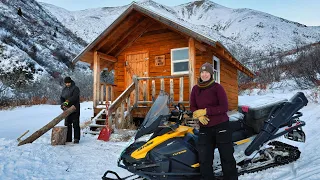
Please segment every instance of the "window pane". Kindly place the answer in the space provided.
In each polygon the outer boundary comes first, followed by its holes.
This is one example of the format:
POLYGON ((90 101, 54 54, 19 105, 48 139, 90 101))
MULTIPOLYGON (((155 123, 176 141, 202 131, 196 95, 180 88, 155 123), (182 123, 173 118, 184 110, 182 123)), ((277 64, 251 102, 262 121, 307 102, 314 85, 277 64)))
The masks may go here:
POLYGON ((214 60, 214 69, 217 70, 217 67, 218 65, 216 60, 214 60))
POLYGON ((177 72, 188 71, 188 62, 177 62, 179 63, 175 63, 173 64, 174 68, 173 67, 174 72, 177 72))
POLYGON ((176 60, 180 60, 189 59, 188 49, 182 49, 180 50, 176 50, 172 51, 172 56, 173 56, 172 60, 174 61, 176 60))

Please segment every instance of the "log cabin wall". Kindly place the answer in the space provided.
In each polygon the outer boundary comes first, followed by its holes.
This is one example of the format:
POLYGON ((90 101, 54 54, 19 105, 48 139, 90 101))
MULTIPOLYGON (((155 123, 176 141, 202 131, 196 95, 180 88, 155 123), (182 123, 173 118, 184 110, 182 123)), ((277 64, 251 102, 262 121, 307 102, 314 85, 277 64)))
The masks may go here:
POLYGON ((213 48, 207 47, 206 49, 208 50, 204 51, 201 51, 197 49, 196 54, 196 68, 195 66, 196 71, 196 75, 197 79, 200 77, 199 70, 202 64, 206 62, 213 63, 213 56, 219 57, 220 61, 220 83, 224 88, 226 92, 228 99, 229 106, 229 110, 233 110, 237 109, 238 103, 238 88, 237 73, 237 69, 223 58, 223 56, 216 52, 213 48))
MULTIPOLYGON (((115 78, 114 83, 116 86, 114 93, 116 99, 126 88, 126 79, 132 79, 132 77, 125 77, 126 59, 127 54, 141 53, 144 52, 148 53, 149 59, 149 67, 148 76, 152 77, 157 76, 171 76, 171 49, 188 47, 188 39, 185 37, 167 28, 160 24, 154 24, 131 45, 118 56, 118 61, 115 65, 115 78), (155 66, 155 56, 159 56, 161 55, 165 55, 165 66, 155 66)), ((237 109, 238 101, 237 69, 224 60, 221 55, 216 53, 213 48, 207 46, 206 51, 201 51, 196 48, 196 65, 195 69, 197 78, 199 78, 199 69, 202 64, 206 62, 212 63, 212 59, 213 55, 217 56, 220 60, 220 83, 225 88, 229 102, 229 110, 237 109)), ((184 80, 184 90, 183 101, 189 101, 189 78, 185 77, 184 80)), ((179 100, 179 79, 174 79, 174 99, 179 100)), ((156 79, 156 94, 158 94, 160 90, 160 81, 156 79)), ((165 90, 168 94, 170 83, 168 79, 165 82, 165 90)), ((151 96, 151 91, 149 91, 149 101, 151 96)), ((149 90, 151 86, 151 82, 149 82, 149 90)))
MULTIPOLYGON (((188 40, 184 37, 160 25, 161 24, 156 24, 150 28, 138 39, 134 43, 118 56, 118 61, 115 67, 115 83, 117 86, 115 90, 115 94, 116 98, 125 88, 125 79, 128 78, 132 79, 132 77, 125 77, 125 63, 127 54, 131 54, 143 52, 147 52, 149 56, 149 69, 148 76, 152 77, 159 76, 171 76, 171 49, 179 48, 188 47, 188 40), (159 56, 161 55, 165 55, 165 61, 164 66, 155 66, 155 56, 159 56)), ((188 84, 189 80, 186 76, 184 79, 184 100, 188 100, 189 92, 187 84, 188 84)), ((174 92, 175 96, 174 99, 179 100, 179 90, 178 92, 179 84, 179 79, 174 79, 174 92)), ((156 88, 156 94, 158 94, 160 90, 160 80, 155 80, 156 88)), ((169 94, 169 89, 170 83, 168 79, 165 82, 165 91, 169 94)), ((151 82, 149 82, 149 90, 151 86, 151 82)), ((149 93, 149 97, 151 97, 151 90, 149 93)))

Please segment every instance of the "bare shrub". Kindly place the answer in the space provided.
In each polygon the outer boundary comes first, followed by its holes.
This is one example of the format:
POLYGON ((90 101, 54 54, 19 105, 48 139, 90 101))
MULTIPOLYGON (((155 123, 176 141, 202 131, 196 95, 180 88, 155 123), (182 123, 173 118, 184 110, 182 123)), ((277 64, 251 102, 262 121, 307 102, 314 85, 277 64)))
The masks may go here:
POLYGON ((320 85, 320 80, 318 76, 320 73, 320 60, 319 62, 320 56, 320 46, 317 47, 308 51, 303 51, 299 56, 296 61, 290 64, 290 68, 288 68, 288 73, 291 78, 294 79, 297 84, 300 88, 304 89, 320 85))

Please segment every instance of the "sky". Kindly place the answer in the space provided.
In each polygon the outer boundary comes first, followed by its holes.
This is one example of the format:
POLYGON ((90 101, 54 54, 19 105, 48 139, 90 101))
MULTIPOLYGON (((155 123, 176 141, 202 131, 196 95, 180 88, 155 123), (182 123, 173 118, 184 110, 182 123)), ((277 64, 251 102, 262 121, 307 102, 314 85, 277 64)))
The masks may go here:
MULTIPOLYGON (((289 20, 310 26, 320 26, 320 8, 320 0, 307 0, 309 1, 301 0, 242 0, 211 0, 211 1, 224 6, 231 8, 247 8, 256 10, 264 12, 289 20)), ((133 1, 131 0, 38 0, 36 1, 44 2, 58 6, 66 9, 71 11, 87 9, 91 8, 104 7, 108 7, 121 6, 129 4, 133 1)), ((152 0, 158 3, 169 6, 173 6, 182 4, 190 2, 195 0, 152 0)))

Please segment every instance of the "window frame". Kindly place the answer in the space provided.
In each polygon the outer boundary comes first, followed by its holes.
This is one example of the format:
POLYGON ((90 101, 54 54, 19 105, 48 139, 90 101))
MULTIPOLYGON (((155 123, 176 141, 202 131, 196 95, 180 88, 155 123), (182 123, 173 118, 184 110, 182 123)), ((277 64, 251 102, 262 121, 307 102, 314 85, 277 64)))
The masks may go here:
POLYGON ((220 71, 221 73, 220 68, 220 59, 217 57, 215 56, 214 55, 212 60, 214 73, 217 73, 217 79, 216 77, 215 82, 220 83, 220 71), (217 69, 214 68, 214 64, 215 60, 217 63, 217 69))
MULTIPOLYGON (((171 75, 177 75, 188 74, 189 72, 189 58, 187 59, 173 61, 173 52, 178 50, 189 49, 189 47, 182 47, 184 48, 179 48, 171 49, 171 55, 170 53, 171 57, 171 75), (188 62, 188 69, 187 71, 175 72, 174 71, 174 65, 175 63, 179 63, 180 62, 188 62)), ((189 56, 189 50, 188 52, 188 58, 189 56)))

